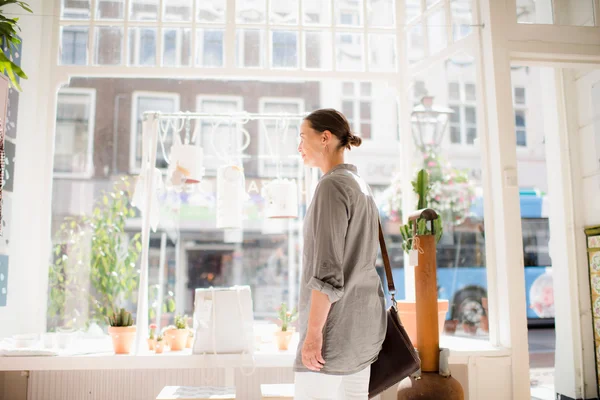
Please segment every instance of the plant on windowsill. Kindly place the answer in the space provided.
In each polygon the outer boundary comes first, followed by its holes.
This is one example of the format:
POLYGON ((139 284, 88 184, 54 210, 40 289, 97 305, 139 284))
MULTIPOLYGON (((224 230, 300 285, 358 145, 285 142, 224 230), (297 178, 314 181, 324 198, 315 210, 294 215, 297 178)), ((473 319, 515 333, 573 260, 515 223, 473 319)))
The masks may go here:
POLYGON ((166 334, 169 338, 169 345, 171 351, 178 351, 182 350, 186 347, 186 343, 189 335, 189 331, 187 323, 187 315, 182 316, 179 314, 177 314, 174 319, 174 324, 175 328, 167 330, 166 334))
POLYGON ((116 304, 125 304, 133 302, 138 285, 139 276, 136 264, 141 251, 140 233, 130 235, 125 232, 127 219, 135 216, 135 212, 130 203, 131 193, 130 181, 126 176, 114 183, 112 191, 105 193, 97 202, 91 214, 66 217, 56 233, 54 252, 54 262, 50 265, 49 274, 48 326, 51 331, 68 323, 72 324, 73 328, 80 329, 92 322, 104 325, 108 317, 112 315, 112 307, 116 304))
POLYGON ((186 348, 192 348, 194 340, 194 333, 192 329, 190 328, 188 328, 188 336, 186 342, 186 348))
POLYGON ((159 354, 163 352, 165 343, 164 338, 162 334, 157 335, 157 336, 154 350, 156 354, 159 354))
POLYGON ((133 316, 123 308, 119 310, 115 311, 111 311, 111 315, 107 319, 109 326, 108 331, 112 338, 113 346, 115 354, 129 354, 130 352, 131 346, 135 338, 136 328, 133 324, 133 316))
POLYGON ((13 62, 15 57, 18 57, 18 46, 22 43, 17 32, 21 30, 18 24, 19 18, 7 18, 2 7, 13 4, 25 11, 31 13, 33 12, 30 7, 26 2, 14 0, 0 0, 0 72, 8 76, 13 87, 21 91, 17 76, 23 79, 29 79, 24 72, 18 65, 13 62))
POLYGON ((148 344, 149 350, 152 351, 155 349, 156 338, 155 337, 155 332, 157 328, 157 324, 150 324, 149 327, 149 336, 147 340, 148 344))
POLYGON ((289 344, 293 335, 294 331, 290 325, 297 320, 298 314, 296 309, 289 311, 286 303, 282 303, 278 310, 278 318, 281 324, 280 329, 275 333, 276 337, 278 349, 283 351, 288 350, 289 344))

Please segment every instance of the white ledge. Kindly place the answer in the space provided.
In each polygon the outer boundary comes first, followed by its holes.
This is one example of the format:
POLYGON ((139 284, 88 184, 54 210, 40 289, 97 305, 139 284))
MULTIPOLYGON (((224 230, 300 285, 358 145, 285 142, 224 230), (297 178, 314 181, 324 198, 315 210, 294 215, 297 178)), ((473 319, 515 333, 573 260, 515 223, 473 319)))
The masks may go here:
MULTIPOLYGON (((278 351, 274 345, 266 345, 254 353, 254 363, 249 355, 233 354, 203 355, 193 355, 190 349, 177 352, 166 351, 162 354, 156 354, 148 352, 138 355, 116 355, 109 353, 78 355, 0 357, 0 371, 37 371, 60 370, 97 370, 120 369, 126 370, 137 369, 190 369, 213 368, 253 368, 253 363, 256 368, 291 368, 295 358, 296 343, 292 342, 288 351, 278 351)), ((493 347, 487 340, 480 340, 453 336, 442 336, 440 346, 451 350, 449 364, 466 364, 471 357, 503 357, 510 356, 511 352, 507 349, 493 347)))

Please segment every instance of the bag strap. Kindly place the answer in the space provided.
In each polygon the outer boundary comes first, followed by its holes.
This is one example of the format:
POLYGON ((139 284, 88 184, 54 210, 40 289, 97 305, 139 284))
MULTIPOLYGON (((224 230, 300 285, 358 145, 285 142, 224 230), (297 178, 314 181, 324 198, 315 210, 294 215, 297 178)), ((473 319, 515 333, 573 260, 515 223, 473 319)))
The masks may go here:
POLYGON ((395 297, 395 293, 396 293, 390 262, 385 242, 382 226, 380 220, 378 220, 379 232, 379 240, 383 262, 385 269, 386 277, 388 286, 388 290, 392 298, 393 303, 396 303, 395 297))

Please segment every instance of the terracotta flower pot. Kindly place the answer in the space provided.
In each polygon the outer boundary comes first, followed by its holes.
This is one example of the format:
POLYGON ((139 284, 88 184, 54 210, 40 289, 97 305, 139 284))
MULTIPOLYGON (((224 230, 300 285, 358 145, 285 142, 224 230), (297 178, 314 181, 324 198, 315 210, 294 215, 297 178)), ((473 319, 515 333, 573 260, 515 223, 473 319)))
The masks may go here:
POLYGON ((124 327, 112 327, 112 326, 108 328, 108 331, 111 336, 115 353, 116 354, 129 354, 133 342, 135 338, 136 330, 136 326, 124 327))
POLYGON ((294 333, 293 331, 277 331, 275 334, 278 348, 279 350, 284 351, 288 350, 289 344, 294 333))
MULTIPOLYGON (((401 321, 411 340, 413 346, 417 347, 417 325, 416 306, 416 302, 405 300, 398 300, 397 302, 398 310, 401 321)), ((438 299, 438 324, 439 334, 441 335, 444 328, 444 324, 449 307, 449 301, 447 300, 438 299)))
POLYGON ((189 335, 189 332, 188 335, 186 342, 186 348, 191 348, 193 346, 194 338, 194 337, 189 335))
POLYGON ((152 351, 154 350, 155 346, 155 339, 152 339, 148 338, 147 341, 149 350, 152 351))
POLYGON ((184 349, 186 345, 187 339, 189 335, 189 331, 186 329, 174 329, 167 331, 166 336, 170 339, 168 339, 170 346, 170 351, 179 351, 184 349))
POLYGON ((154 348, 155 353, 158 354, 162 353, 164 348, 165 343, 164 340, 160 340, 162 341, 156 341, 154 348))

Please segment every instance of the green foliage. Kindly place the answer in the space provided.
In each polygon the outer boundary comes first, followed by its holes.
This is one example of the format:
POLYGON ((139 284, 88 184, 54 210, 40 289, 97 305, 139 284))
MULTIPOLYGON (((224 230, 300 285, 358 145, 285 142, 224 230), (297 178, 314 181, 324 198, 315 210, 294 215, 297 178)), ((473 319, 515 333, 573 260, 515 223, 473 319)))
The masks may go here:
POLYGON ((136 215, 130 203, 130 181, 125 177, 115 183, 112 192, 104 193, 96 204, 91 215, 86 215, 65 218, 57 233, 54 250, 54 261, 49 270, 49 290, 48 325, 50 329, 70 324, 80 328, 91 322, 105 324, 115 305, 133 301, 138 286, 139 274, 136 266, 141 250, 140 233, 130 236, 125 231, 126 219, 136 215))
POLYGON ((110 316, 107 319, 108 324, 113 327, 126 327, 133 326, 133 318, 130 312, 127 312, 124 308, 120 308, 122 309, 115 311, 117 312, 112 311, 110 316))
POLYGON ((32 13, 30 6, 26 2, 15 0, 0 0, 0 72, 9 77, 11 83, 17 90, 21 91, 21 88, 17 80, 17 76, 23 79, 27 79, 27 76, 21 68, 13 62, 18 46, 22 42, 17 35, 21 30, 18 24, 19 18, 9 18, 5 16, 2 7, 13 4, 18 6, 23 10, 27 12, 32 13))
POLYGON ((187 315, 181 316, 180 314, 176 314, 174 318, 174 324, 176 329, 186 329, 188 328, 187 323, 187 319, 188 319, 187 315))
MULTIPOLYGON (((442 216, 440 214, 437 219, 433 221, 433 233, 429 228, 428 221, 421 218, 416 220, 416 235, 415 232, 415 221, 409 221, 408 224, 401 225, 400 232, 403 239, 402 247, 405 252, 407 252, 413 249, 414 241, 415 236, 428 235, 435 233, 436 243, 438 243, 442 236, 443 230, 442 216)), ((429 174, 425 169, 421 169, 412 183, 413 189, 418 196, 418 203, 417 208, 419 211, 428 207, 428 203, 427 199, 430 191, 430 185, 429 174)))
POLYGON ((156 338, 157 343, 158 342, 163 341, 164 338, 162 334, 158 334, 156 338))
POLYGON ((278 311, 278 318, 281 322, 281 331, 287 331, 289 325, 297 319, 298 315, 297 311, 295 308, 291 311, 289 311, 286 303, 282 303, 278 311))

